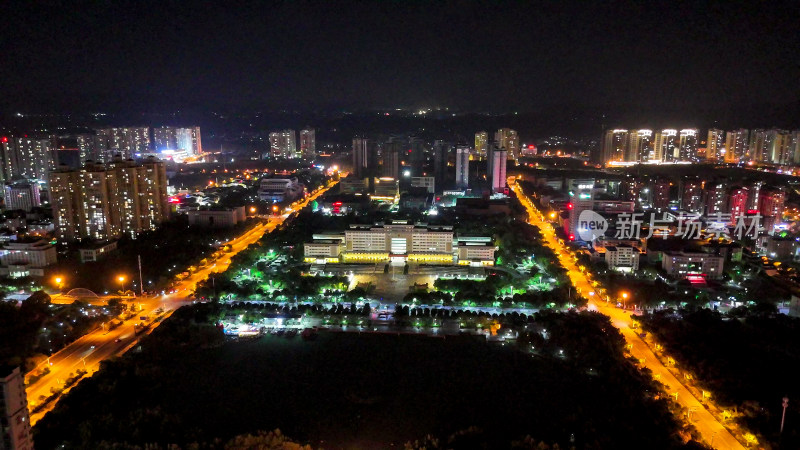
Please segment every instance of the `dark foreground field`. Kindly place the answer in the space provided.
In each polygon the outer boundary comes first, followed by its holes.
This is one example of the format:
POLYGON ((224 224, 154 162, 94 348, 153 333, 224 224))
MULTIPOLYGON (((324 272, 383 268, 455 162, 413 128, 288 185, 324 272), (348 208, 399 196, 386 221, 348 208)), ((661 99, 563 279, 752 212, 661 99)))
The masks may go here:
POLYGON ((142 351, 107 365, 101 373, 77 386, 34 430, 37 449, 53 448, 63 442, 69 447, 98 448, 107 443, 188 445, 195 442, 219 448, 235 435, 278 428, 294 440, 328 448, 387 448, 431 434, 444 437, 474 425, 483 431, 479 448, 506 448, 527 435, 568 448, 572 438, 577 448, 671 448, 680 446, 664 400, 653 400, 647 386, 628 364, 616 364, 621 357, 610 350, 614 346, 574 343, 575 349, 565 344, 567 359, 547 355, 553 342, 561 340, 559 328, 602 336, 606 334, 592 329, 598 318, 558 314, 542 321, 549 324, 549 343, 541 344, 545 354, 537 357, 519 351, 512 345, 500 346, 467 336, 443 339, 392 335, 322 334, 315 341, 273 336, 247 341, 221 341, 214 327, 191 324, 185 312, 158 329, 144 344, 142 351), (581 360, 595 360, 592 372, 581 360), (595 354, 581 354, 579 346, 595 354))

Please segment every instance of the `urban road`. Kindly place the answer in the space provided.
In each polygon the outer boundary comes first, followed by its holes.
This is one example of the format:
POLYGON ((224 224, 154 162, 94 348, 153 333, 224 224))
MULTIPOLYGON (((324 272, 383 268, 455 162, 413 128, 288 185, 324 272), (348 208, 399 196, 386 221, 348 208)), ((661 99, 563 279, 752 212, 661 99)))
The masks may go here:
MULTIPOLYGON (((49 397, 58 390, 68 391, 70 387, 65 388, 66 380, 80 370, 86 371, 86 376, 90 376, 99 369, 101 361, 123 354, 136 344, 141 336, 150 332, 177 309, 192 302, 191 296, 198 283, 208 278, 212 274, 226 271, 235 255, 260 239, 305 206, 337 183, 332 181, 328 186, 317 191, 304 200, 293 205, 291 213, 270 218, 225 244, 230 246, 230 250, 210 264, 200 269, 185 279, 176 284, 174 293, 155 297, 143 297, 135 300, 139 310, 133 318, 126 321, 116 329, 108 330, 104 326, 84 336, 53 355, 26 375, 30 376, 37 373, 45 367, 49 367, 49 373, 27 386, 26 390, 30 410, 35 409, 44 399, 49 397), (136 324, 141 328, 138 337, 135 330, 136 324)), ((30 416, 32 426, 52 409, 57 402, 56 398, 30 416)))
POLYGON ((556 253, 559 260, 566 270, 577 291, 588 294, 590 309, 595 310, 609 317, 613 325, 618 328, 625 339, 631 354, 641 362, 643 366, 651 370, 654 377, 661 381, 680 405, 692 412, 691 418, 693 424, 707 444, 713 448, 726 449, 744 449, 743 445, 727 430, 659 359, 631 326, 631 318, 628 310, 618 308, 613 304, 597 300, 600 296, 594 295, 595 289, 588 274, 581 271, 577 266, 575 257, 555 234, 551 224, 545 221, 543 214, 539 212, 517 184, 515 178, 508 178, 509 185, 529 214, 529 223, 539 228, 545 242, 556 253))

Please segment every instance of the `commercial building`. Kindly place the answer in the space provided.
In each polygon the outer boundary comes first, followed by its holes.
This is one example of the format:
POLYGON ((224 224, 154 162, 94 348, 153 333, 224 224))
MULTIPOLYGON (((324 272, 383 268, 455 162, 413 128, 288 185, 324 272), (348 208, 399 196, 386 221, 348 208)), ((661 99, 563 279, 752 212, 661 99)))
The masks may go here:
POLYGON ((272 157, 279 158, 285 158, 290 159, 300 157, 300 155, 297 151, 296 142, 296 134, 294 129, 287 129, 280 131, 269 133, 270 148, 272 157))
POLYGON ((395 202, 399 199, 400 192, 399 191, 399 180, 389 177, 373 178, 374 190, 372 197, 375 200, 383 200, 395 202))
POLYGON ((507 152, 507 158, 509 159, 518 160, 520 156, 520 152, 519 137, 516 131, 508 128, 500 128, 495 134, 495 141, 499 147, 507 152))
POLYGON ((162 162, 149 158, 139 165, 130 160, 124 161, 118 157, 108 164, 87 164, 81 170, 60 169, 50 173, 50 197, 58 238, 70 241, 88 238, 99 240, 115 239, 124 234, 134 237, 141 232, 157 228, 168 217, 166 169, 162 162))
POLYGON ((622 244, 624 245, 608 246, 605 247, 605 252, 604 259, 609 269, 611 269, 623 272, 632 272, 638 270, 640 253, 639 249, 632 246, 622 244))
POLYGON ((41 205, 39 184, 35 182, 15 182, 4 185, 4 197, 3 197, 5 209, 14 210, 23 210, 29 213, 33 208, 41 205))
MULTIPOLYGON (((469 148, 465 146, 458 146, 456 150, 456 178, 455 176, 456 184, 456 189, 467 189, 469 186, 469 148)), ((504 166, 504 163, 499 165, 504 166)))
POLYGON ((95 262, 99 260, 104 256, 112 252, 117 249, 117 240, 112 241, 106 241, 92 242, 82 246, 79 250, 80 259, 82 263, 89 262, 95 262))
POLYGON ((246 221, 245 206, 238 206, 240 207, 224 208, 220 207, 214 208, 203 207, 197 210, 192 210, 188 211, 188 220, 190 226, 197 226, 211 228, 230 228, 241 222, 246 221))
POLYGON ((301 157, 308 159, 313 159, 317 156, 316 149, 315 129, 311 128, 307 128, 300 131, 300 151, 301 157))
POLYGON ((19 239, 7 243, 0 251, 0 274, 14 278, 30 276, 44 276, 44 268, 57 262, 57 255, 56 248, 47 239, 40 239, 30 238, 28 239, 19 239))
POLYGON ((314 263, 340 263, 340 256, 344 250, 345 246, 343 240, 335 239, 316 239, 312 242, 304 243, 304 261, 314 263))
POLYGON ((366 225, 352 225, 344 233, 343 241, 333 240, 328 235, 304 245, 304 254, 306 262, 317 262, 322 259, 331 262, 337 258, 339 262, 347 263, 382 262, 403 263, 408 262, 426 264, 466 264, 493 265, 495 248, 491 243, 491 238, 455 238, 452 227, 444 226, 435 227, 424 224, 401 223, 366 225), (338 250, 339 254, 333 255, 338 250))
POLYGON ((34 450, 28 406, 23 374, 18 367, 12 369, 7 366, 0 365, 0 450, 34 450))
POLYGON ((260 181, 258 193, 260 200, 274 202, 291 201, 296 199, 303 195, 304 191, 304 186, 298 182, 297 178, 265 178, 260 181))
POLYGON ((663 253, 661 262, 663 270, 669 275, 673 277, 682 279, 692 276, 699 276, 709 279, 722 279, 725 257, 701 252, 685 252, 681 251, 675 252, 667 251, 663 253))
POLYGON ((435 177, 411 177, 411 188, 425 188, 428 193, 434 193, 436 186, 435 177))

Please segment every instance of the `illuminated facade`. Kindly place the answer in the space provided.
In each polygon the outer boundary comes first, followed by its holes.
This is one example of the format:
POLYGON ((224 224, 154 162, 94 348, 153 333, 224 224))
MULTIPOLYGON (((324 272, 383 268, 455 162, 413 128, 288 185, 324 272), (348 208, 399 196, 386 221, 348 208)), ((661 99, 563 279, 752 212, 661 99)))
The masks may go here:
POLYGON ((308 129, 304 129, 300 131, 300 153, 303 158, 310 159, 314 159, 316 156, 316 148, 315 129, 312 128, 308 129))
POLYGON ((652 147, 652 140, 653 134, 652 130, 646 129, 640 129, 638 130, 631 130, 628 136, 628 140, 624 160, 628 162, 646 162, 651 159, 652 147))
POLYGON ((495 134, 495 141, 499 147, 507 152, 507 158, 509 159, 518 160, 520 155, 519 137, 516 131, 508 128, 501 128, 495 134))
POLYGON ((161 127, 153 129, 153 138, 156 152, 171 151, 177 152, 182 151, 186 151, 188 155, 197 155, 202 153, 202 145, 200 131, 199 127, 184 128, 178 127, 161 127))
POLYGON ((431 264, 458 264, 493 265, 495 248, 491 243, 491 238, 455 238, 452 227, 444 226, 435 227, 422 224, 414 224, 403 223, 379 224, 374 226, 352 225, 343 234, 343 240, 332 239, 330 235, 304 245, 304 254, 306 262, 331 262, 334 258, 344 263, 376 263, 381 262, 431 264))
POLYGON ((124 159, 132 158, 138 154, 144 154, 150 151, 151 146, 150 131, 149 127, 113 127, 109 128, 102 128, 96 130, 100 148, 104 149, 108 154, 105 159, 110 161, 113 156, 119 155, 124 159))
POLYGON ((698 129, 682 129, 679 133, 678 149, 677 154, 677 161, 694 162, 698 161, 697 153, 698 151, 698 144, 697 139, 698 133, 698 129))
POLYGON ((60 239, 71 241, 87 238, 105 240, 117 238, 124 234, 134 237, 138 233, 156 228, 168 215, 166 186, 167 182, 164 164, 151 158, 140 164, 116 158, 108 165, 88 164, 79 170, 58 170, 50 173, 50 194, 56 231, 60 239))
POLYGON ((702 252, 664 252, 662 259, 662 268, 667 274, 676 278, 685 278, 688 276, 702 276, 709 279, 718 279, 723 277, 724 257, 702 252))
POLYGON ((465 146, 458 146, 456 150, 456 189, 467 189, 469 185, 469 148, 465 146))
POLYGON ((719 129, 709 129, 708 131, 706 147, 706 159, 712 161, 723 161, 725 157, 725 147, 726 135, 724 131, 719 129))
POLYGON ((480 131, 475 134, 475 141, 474 148, 477 155, 482 159, 487 157, 488 149, 488 132, 484 131, 480 131))
POLYGON ((492 166, 491 170, 492 176, 492 192, 504 192, 507 180, 506 174, 507 166, 507 154, 509 153, 502 148, 500 149, 494 149, 491 156, 492 160, 492 166))
POLYGON ((672 162, 679 159, 679 146, 678 131, 674 129, 665 129, 655 134, 654 143, 654 160, 662 162, 672 162))
POLYGON ((3 138, 2 147, 2 173, 0 179, 7 181, 22 178, 47 179, 47 173, 55 168, 57 161, 52 139, 46 138, 14 137, 3 138))
POLYGON ((281 131, 269 133, 269 137, 271 153, 272 157, 279 158, 284 158, 291 159, 300 157, 300 155, 297 151, 295 130, 291 129, 287 129, 281 131))
POLYGON ((747 161, 749 149, 749 132, 746 128, 733 131, 729 131, 726 135, 725 154, 724 162, 736 164, 747 161))
POLYGON ((749 194, 749 190, 745 187, 735 187, 731 189, 728 198, 728 211, 730 214, 730 224, 736 226, 738 219, 746 214, 748 209, 747 207, 749 194))
POLYGON ((605 131, 602 147, 602 164, 608 164, 612 162, 620 162, 625 161, 626 150, 628 143, 628 130, 624 129, 614 129, 605 131))

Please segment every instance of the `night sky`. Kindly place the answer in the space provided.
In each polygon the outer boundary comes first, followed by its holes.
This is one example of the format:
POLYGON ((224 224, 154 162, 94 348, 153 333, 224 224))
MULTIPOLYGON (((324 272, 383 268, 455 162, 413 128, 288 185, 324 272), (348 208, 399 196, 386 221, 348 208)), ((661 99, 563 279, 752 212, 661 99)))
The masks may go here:
POLYGON ((0 108, 5 112, 21 111, 152 110, 198 109, 451 107, 464 110, 533 111, 562 108, 633 111, 646 115, 668 110, 686 112, 774 108, 795 111, 800 99, 800 5, 796 2, 596 2, 552 2, 532 4, 517 2, 427 2, 410 0, 367 2, 241 2, 114 1, 85 3, 64 2, 57 6, 17 1, 3 6, 0 108))

